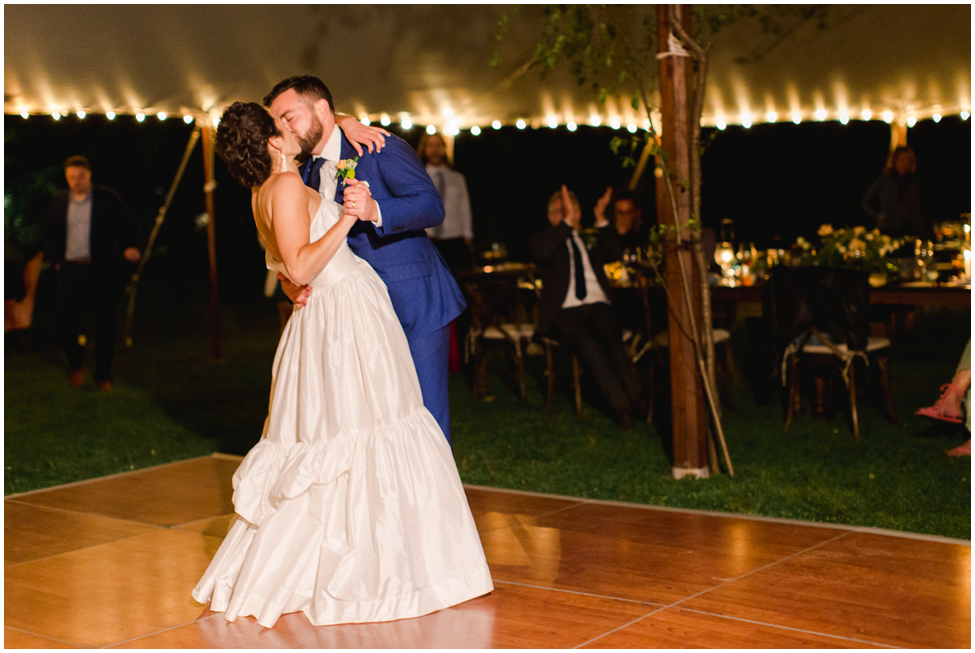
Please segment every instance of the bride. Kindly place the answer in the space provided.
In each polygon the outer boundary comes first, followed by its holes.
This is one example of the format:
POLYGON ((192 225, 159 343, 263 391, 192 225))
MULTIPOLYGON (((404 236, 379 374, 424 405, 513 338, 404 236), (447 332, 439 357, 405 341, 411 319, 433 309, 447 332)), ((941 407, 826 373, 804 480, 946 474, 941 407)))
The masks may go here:
POLYGON ((299 285, 310 285, 312 294, 304 308, 293 314, 282 335, 273 362, 269 412, 260 442, 248 453, 233 477, 235 518, 226 537, 192 595, 232 621, 239 615, 253 615, 262 626, 271 627, 282 613, 302 611, 314 625, 385 621, 424 615, 488 593, 494 586, 449 445, 433 417, 425 407, 407 341, 382 281, 372 268, 349 249, 345 239, 356 218, 303 184, 294 158, 302 149, 292 133, 279 129, 261 105, 237 102, 223 114, 216 137, 216 149, 234 177, 252 192, 252 208, 258 231, 266 243, 266 264, 299 285))

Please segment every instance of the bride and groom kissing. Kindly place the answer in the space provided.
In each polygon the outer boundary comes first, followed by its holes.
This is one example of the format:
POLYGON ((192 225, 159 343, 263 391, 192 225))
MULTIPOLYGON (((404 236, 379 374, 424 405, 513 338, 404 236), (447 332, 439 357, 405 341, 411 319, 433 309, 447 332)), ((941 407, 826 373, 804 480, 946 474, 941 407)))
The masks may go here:
POLYGON ((413 149, 401 139, 334 113, 333 98, 322 80, 304 75, 279 82, 261 104, 237 102, 226 110, 217 129, 216 149, 233 176, 251 192, 255 223, 266 244, 267 267, 277 271, 296 308, 282 335, 273 362, 270 405, 261 440, 246 456, 233 478, 235 518, 226 537, 192 595, 232 621, 239 615, 252 615, 267 628, 283 613, 302 611, 316 625, 384 621, 423 615, 489 593, 494 586, 451 451, 447 381, 449 324, 466 306, 454 279, 423 230, 443 222, 442 199, 413 149))

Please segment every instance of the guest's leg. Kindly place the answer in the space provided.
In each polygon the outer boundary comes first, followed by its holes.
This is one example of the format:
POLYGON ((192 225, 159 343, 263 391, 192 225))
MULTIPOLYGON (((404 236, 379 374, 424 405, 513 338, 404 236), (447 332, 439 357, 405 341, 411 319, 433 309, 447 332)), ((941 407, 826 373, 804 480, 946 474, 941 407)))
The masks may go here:
POLYGON ((622 330, 610 305, 603 303, 592 304, 591 313, 592 322, 597 329, 597 337, 615 367, 616 372, 624 390, 633 406, 640 406, 644 401, 641 397, 641 387, 634 371, 632 362, 622 343, 622 330))
POLYGON ((113 279, 95 279, 93 286, 93 314, 95 343, 94 348, 96 367, 95 377, 97 382, 111 382, 111 368, 113 359, 116 333, 116 316, 119 293, 113 279))
POLYGON ((450 424, 448 389, 448 358, 450 329, 448 324, 432 334, 409 340, 409 345, 418 377, 424 405, 432 414, 440 426, 448 442, 452 444, 450 424))
POLYGON ((87 300, 85 277, 86 272, 78 269, 73 265, 65 263, 57 273, 58 291, 58 314, 59 322, 58 327, 60 340, 68 361, 69 369, 73 372, 80 371, 84 364, 85 350, 78 342, 81 329, 83 310, 87 300))
POLYGON ((577 354, 583 367, 593 376, 601 390, 609 399, 613 410, 621 417, 632 416, 633 407, 620 382, 616 366, 610 359, 600 341, 599 328, 594 322, 591 305, 560 310, 553 326, 555 337, 571 351, 577 354))
POLYGON ((969 431, 971 431, 971 360, 971 340, 969 340, 958 365, 952 384, 957 388, 965 392, 964 403, 966 414, 966 425, 969 431))

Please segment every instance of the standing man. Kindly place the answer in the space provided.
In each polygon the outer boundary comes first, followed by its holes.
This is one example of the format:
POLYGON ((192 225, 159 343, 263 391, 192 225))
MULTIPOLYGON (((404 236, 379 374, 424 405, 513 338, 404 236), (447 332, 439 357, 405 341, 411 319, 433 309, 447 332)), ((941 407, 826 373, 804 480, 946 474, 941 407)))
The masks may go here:
MULTIPOLYGON (((351 250, 370 264, 386 284, 395 311, 407 337, 422 392, 424 404, 438 422, 447 439, 451 443, 447 379, 449 323, 464 310, 466 304, 451 273, 423 230, 441 224, 444 218, 443 201, 413 149, 401 139, 389 135, 382 151, 358 153, 336 122, 332 97, 322 80, 312 76, 296 76, 280 82, 263 101, 280 127, 293 133, 302 147, 302 157, 307 157, 300 169, 306 184, 337 204, 349 201, 348 211, 360 220, 348 235, 351 250), (354 178, 340 185, 336 178, 339 161, 345 165, 355 159, 354 178)), ((308 290, 283 281, 282 286, 300 309, 306 299, 308 290)))
POLYGON ((101 391, 111 391, 111 366, 114 350, 116 308, 123 289, 124 261, 135 264, 140 258, 138 225, 115 191, 104 187, 91 186, 91 166, 84 156, 71 156, 65 162, 64 167, 68 188, 53 197, 48 210, 47 222, 49 229, 46 256, 57 272, 60 337, 71 369, 69 382, 72 387, 79 387, 84 381, 85 340, 80 328, 84 315, 90 314, 94 324, 96 370, 95 378, 101 391))
POLYGON ((445 217, 441 225, 425 229, 428 235, 453 273, 468 270, 472 268, 471 247, 473 238, 472 215, 466 181, 463 175, 452 168, 447 156, 446 144, 442 135, 438 133, 423 135, 417 149, 420 160, 436 187, 444 203, 445 217))

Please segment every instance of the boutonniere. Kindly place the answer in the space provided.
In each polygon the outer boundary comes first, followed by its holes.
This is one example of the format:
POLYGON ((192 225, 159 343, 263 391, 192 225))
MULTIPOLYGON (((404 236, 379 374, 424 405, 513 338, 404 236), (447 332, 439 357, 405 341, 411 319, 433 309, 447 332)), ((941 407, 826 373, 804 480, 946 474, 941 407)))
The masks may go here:
POLYGON ((356 176, 355 171, 359 157, 339 160, 337 166, 336 178, 344 185, 348 179, 355 179, 356 176))

